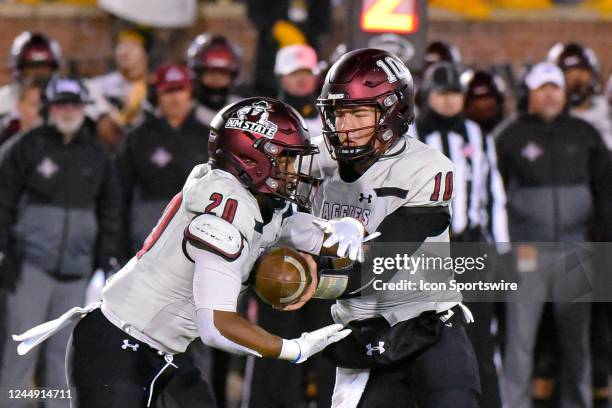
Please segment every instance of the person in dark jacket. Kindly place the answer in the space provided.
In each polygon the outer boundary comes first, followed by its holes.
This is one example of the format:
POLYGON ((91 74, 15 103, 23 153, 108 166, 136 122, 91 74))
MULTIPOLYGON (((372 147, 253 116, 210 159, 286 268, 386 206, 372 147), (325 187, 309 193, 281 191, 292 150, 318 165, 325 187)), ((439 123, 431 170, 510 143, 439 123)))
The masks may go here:
MULTIPOLYGON (((533 350, 542 309, 549 293, 558 294, 570 289, 568 264, 563 262, 562 269, 557 261, 568 255, 560 247, 552 245, 535 245, 536 242, 584 242, 594 240, 609 241, 612 236, 612 184, 610 180, 612 169, 607 150, 598 132, 586 122, 566 114, 565 82, 562 71, 552 63, 539 63, 532 68, 525 79, 528 90, 528 113, 519 117, 502 131, 497 140, 498 166, 507 190, 507 206, 511 241, 521 243, 516 249, 516 262, 520 283, 517 300, 507 303, 507 341, 504 371, 507 405, 518 408, 531 406, 531 381, 533 350), (528 292, 529 300, 524 299, 528 292)), ((562 353, 560 391, 561 406, 588 407, 592 406, 589 337, 590 303, 574 302, 557 296, 552 298, 562 353)))
POLYGON ((124 145, 119 154, 119 161, 123 192, 125 224, 129 229, 125 242, 125 255, 131 256, 139 250, 168 202, 181 188, 194 166, 208 161, 208 143, 209 128, 198 120, 194 113, 193 84, 187 67, 177 64, 168 64, 160 67, 155 74, 155 85, 157 101, 156 115, 152 115, 128 134, 124 145))
MULTIPOLYGON (((7 301, 7 335, 0 374, 0 385, 5 392, 9 389, 31 389, 34 385, 34 376, 38 358, 42 359, 44 368, 37 385, 57 389, 66 389, 64 363, 68 333, 54 337, 40 355, 19 357, 8 335, 22 333, 30 327, 55 317, 74 305, 83 303, 88 280, 94 269, 111 270, 116 264, 120 206, 117 174, 110 156, 85 124, 84 104, 89 100, 86 89, 78 79, 59 77, 50 81, 46 91, 49 108, 48 124, 37 127, 22 136, 6 153, 0 165, 0 284, 11 291, 7 301)), ((65 405, 65 400, 49 400, 47 407, 61 402, 65 405)), ((10 401, 3 394, 2 401, 10 401)))

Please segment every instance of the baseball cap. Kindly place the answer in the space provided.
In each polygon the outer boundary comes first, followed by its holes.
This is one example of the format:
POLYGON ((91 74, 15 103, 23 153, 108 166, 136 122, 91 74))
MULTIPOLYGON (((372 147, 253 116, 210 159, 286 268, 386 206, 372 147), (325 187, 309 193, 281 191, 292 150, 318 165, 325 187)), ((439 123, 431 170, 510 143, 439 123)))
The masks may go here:
POLYGON ((525 83, 530 90, 535 90, 546 84, 551 83, 561 88, 565 87, 564 75, 561 69, 555 64, 548 62, 542 62, 533 66, 525 77, 525 83))
POLYGON ((428 67, 424 75, 423 84, 423 88, 428 91, 449 92, 462 92, 462 88, 459 73, 456 67, 452 64, 448 62, 438 62, 428 67))
POLYGON ((155 73, 155 84, 157 92, 165 92, 169 90, 180 89, 192 89, 192 81, 190 72, 186 66, 179 64, 167 64, 158 68, 155 73))
POLYGON ((279 50, 276 56, 274 71, 275 75, 287 75, 296 71, 304 69, 310 70, 315 76, 319 72, 317 56, 315 50, 307 45, 300 44, 283 47, 279 50))
POLYGON ((52 104, 59 103, 67 103, 84 104, 91 103, 87 90, 83 84, 78 78, 68 77, 62 77, 58 76, 51 79, 48 84, 45 92, 46 96, 47 102, 52 104))

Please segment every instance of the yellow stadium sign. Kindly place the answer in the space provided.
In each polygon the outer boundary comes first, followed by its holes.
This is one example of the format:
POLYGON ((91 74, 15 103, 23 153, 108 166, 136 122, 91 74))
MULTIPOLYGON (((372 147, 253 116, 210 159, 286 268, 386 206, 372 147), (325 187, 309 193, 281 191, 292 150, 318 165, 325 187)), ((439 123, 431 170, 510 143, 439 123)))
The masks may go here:
POLYGON ((382 32, 402 34, 408 34, 415 33, 418 29, 418 25, 417 0, 363 0, 360 21, 360 26, 363 32, 382 32))

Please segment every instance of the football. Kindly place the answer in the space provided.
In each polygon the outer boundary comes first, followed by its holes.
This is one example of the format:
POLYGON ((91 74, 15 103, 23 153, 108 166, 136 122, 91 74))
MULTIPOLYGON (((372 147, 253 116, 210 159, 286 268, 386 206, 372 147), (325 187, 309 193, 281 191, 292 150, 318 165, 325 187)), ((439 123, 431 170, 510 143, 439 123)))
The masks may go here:
POLYGON ((254 269, 254 289, 257 295, 264 301, 272 306, 277 308, 289 305, 295 302, 303 293, 308 287, 312 280, 309 271, 308 265, 302 255, 294 249, 283 247, 277 247, 266 251, 259 257, 254 269))

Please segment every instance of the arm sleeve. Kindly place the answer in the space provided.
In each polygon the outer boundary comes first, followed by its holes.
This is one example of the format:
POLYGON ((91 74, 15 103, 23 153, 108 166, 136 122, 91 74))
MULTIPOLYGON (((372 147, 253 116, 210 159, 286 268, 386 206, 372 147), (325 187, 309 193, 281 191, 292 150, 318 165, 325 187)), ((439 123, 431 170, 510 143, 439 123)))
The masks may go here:
POLYGON ((237 311, 237 302, 240 292, 242 283, 241 274, 242 268, 245 264, 248 252, 248 246, 244 246, 241 256, 234 261, 230 262, 219 255, 210 251, 197 248, 188 243, 190 254, 195 262, 194 279, 193 285, 195 305, 197 309, 203 308, 233 312, 237 311))
POLYGON ((281 232, 278 242, 279 245, 292 247, 300 251, 312 254, 317 254, 320 252, 324 237, 324 233, 311 222, 318 218, 310 214, 301 212, 294 212, 294 214, 283 221, 281 232))
POLYGON ((238 344, 224 337, 217 329, 214 324, 214 310, 205 308, 203 309, 197 309, 196 316, 198 329, 202 342, 207 345, 230 353, 244 355, 253 355, 259 357, 263 357, 256 351, 238 344))
POLYGON ((241 257, 234 262, 228 262, 220 256, 208 251, 190 247, 195 263, 194 280, 194 300, 196 307, 196 315, 198 330, 204 344, 235 354, 262 356, 253 350, 236 343, 223 336, 214 325, 214 310, 236 312, 237 301, 241 286, 241 268, 247 258, 248 248, 244 249, 241 257))

